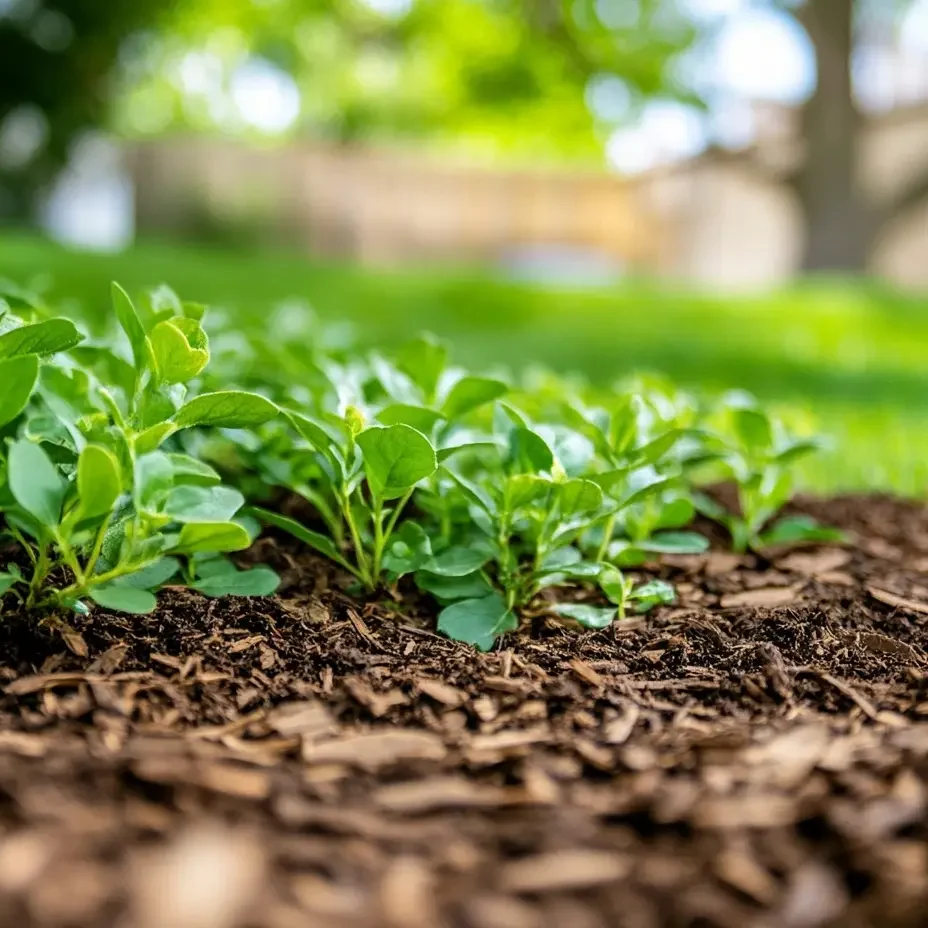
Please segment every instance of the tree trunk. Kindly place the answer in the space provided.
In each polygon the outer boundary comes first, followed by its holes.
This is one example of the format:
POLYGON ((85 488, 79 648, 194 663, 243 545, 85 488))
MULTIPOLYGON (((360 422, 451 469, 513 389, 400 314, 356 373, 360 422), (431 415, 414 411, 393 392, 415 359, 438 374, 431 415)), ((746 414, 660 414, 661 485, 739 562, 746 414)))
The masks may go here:
POLYGON ((854 39, 853 16, 854 0, 809 0, 796 14, 814 46, 818 77, 816 90, 803 109, 801 117, 804 159, 795 181, 805 226, 805 238, 801 270, 808 272, 837 271, 856 272, 865 271, 878 231, 877 216, 859 180, 860 131, 861 117, 853 96, 851 66, 854 39))

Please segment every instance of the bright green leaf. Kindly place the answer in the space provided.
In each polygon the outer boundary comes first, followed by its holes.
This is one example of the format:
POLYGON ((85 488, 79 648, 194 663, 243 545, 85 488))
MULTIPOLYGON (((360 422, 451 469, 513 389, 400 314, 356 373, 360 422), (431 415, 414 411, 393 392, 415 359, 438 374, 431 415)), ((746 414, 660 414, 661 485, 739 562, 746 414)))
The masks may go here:
POLYGON ((29 355, 46 355, 66 350, 80 343, 84 337, 70 320, 62 318, 57 318, 22 326, 11 330, 0 336, 0 360, 29 355))
POLYGON ((432 574, 445 577, 462 577, 480 569, 492 559, 492 553, 484 546, 475 544, 467 546, 452 547, 443 551, 424 564, 422 569, 432 574))
POLYGON ((422 433, 407 425, 398 424, 388 427, 367 429, 359 435, 357 441, 363 453, 366 473, 370 487, 375 496, 385 499, 398 497, 418 482, 434 473, 437 468, 436 450, 422 433))
POLYGON ((164 557, 159 560, 111 582, 108 586, 129 587, 146 590, 155 590, 173 578, 179 571, 181 567, 180 561, 173 557, 164 557))
POLYGON ((119 324, 128 338, 137 378, 151 366, 152 349, 144 328, 133 303, 126 291, 118 284, 113 282, 111 288, 112 301, 115 314, 119 324))
POLYGON ((94 518, 110 512, 122 491, 122 478, 120 465, 115 456, 106 448, 96 445, 88 445, 82 451, 78 459, 77 482, 81 518, 94 518))
POLYGON ((191 584, 192 588, 209 597, 235 596, 256 597, 270 596, 278 589, 280 577, 268 567, 259 566, 248 570, 237 570, 221 573, 208 577, 201 577, 191 584))
POLYGON ((569 480, 557 485, 558 494, 557 498, 562 512, 566 515, 594 512, 602 506, 604 499, 602 489, 592 481, 578 478, 569 480))
POLYGON ((35 356, 24 356, 0 361, 0 428, 14 420, 25 408, 38 379, 39 363, 35 356))
POLYGON ((149 334, 155 365, 161 381, 168 384, 186 383, 202 372, 209 360, 209 352, 204 348, 197 348, 192 346, 184 333, 174 320, 164 320, 156 325, 149 334))
POLYGON ((162 508, 162 512, 170 517, 175 521, 184 523, 229 522, 244 504, 244 497, 237 490, 223 486, 213 486, 207 487, 187 485, 173 487, 162 508))
POLYGON ((442 406, 442 412, 447 419, 453 420, 502 396, 508 391, 508 385, 501 381, 493 379, 471 376, 465 376, 455 383, 446 397, 442 406))
POLYGON ((559 616, 570 619, 589 629, 602 629, 607 627, 615 621, 618 611, 615 607, 601 607, 578 603, 565 603, 552 606, 552 611, 559 616))
POLYGON ((518 622, 515 616, 498 594, 493 593, 485 597, 460 601, 445 608, 438 616, 438 630, 453 639, 471 644, 483 651, 489 651, 498 637, 517 628, 518 622))
POLYGON ((278 407, 268 399, 257 394, 241 391, 223 391, 203 394, 191 400, 180 409, 173 420, 178 428, 186 428, 194 426, 202 426, 228 428, 253 428, 271 420, 279 413, 278 407))
POLYGON ((7 464, 7 479, 10 491, 19 506, 33 517, 45 528, 57 527, 67 486, 58 470, 41 447, 33 442, 23 439, 13 443, 10 447, 7 464))
POLYGON ((178 539, 172 550, 177 553, 190 554, 203 552, 226 553, 245 549, 250 545, 251 539, 246 529, 235 522, 210 522, 206 523, 187 523, 182 526, 178 539))
POLYGON ((553 453, 542 437, 528 428, 516 427, 510 434, 510 459, 519 472, 528 473, 548 472, 552 469, 554 461, 553 453))
POLYGON ((771 421, 765 413, 759 410, 751 408, 737 408, 732 411, 734 428, 739 439, 749 451, 763 451, 769 448, 773 442, 773 433, 771 421))
POLYGON ((348 568, 347 563, 338 550, 331 538, 307 528, 297 521, 290 518, 263 508, 251 507, 247 512, 258 517, 261 521, 280 529, 342 566, 348 568))
POLYGON ((425 434, 430 433, 437 422, 442 421, 444 417, 439 413, 425 407, 398 403, 387 406, 377 414, 378 421, 385 425, 406 424, 425 434))
POLYGON ((149 591, 126 586, 118 586, 114 584, 94 588, 88 595, 98 605, 113 611, 139 615, 152 613, 158 604, 154 595, 149 591))

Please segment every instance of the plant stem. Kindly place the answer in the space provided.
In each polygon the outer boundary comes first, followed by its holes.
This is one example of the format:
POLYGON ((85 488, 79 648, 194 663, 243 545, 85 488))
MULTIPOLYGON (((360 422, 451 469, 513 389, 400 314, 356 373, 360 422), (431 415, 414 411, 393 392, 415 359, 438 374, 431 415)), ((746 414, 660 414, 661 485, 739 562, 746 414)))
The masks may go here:
POLYGON ((606 560, 608 554, 608 550, 613 538, 617 513, 613 512, 608 518, 603 527, 603 534, 601 543, 597 551, 596 560, 601 562, 606 560))
POLYGON ((355 553, 355 557, 362 583, 371 591, 376 587, 371 576, 369 560, 364 550, 360 535, 351 510, 350 502, 346 494, 340 494, 339 500, 344 518, 348 527, 355 553))

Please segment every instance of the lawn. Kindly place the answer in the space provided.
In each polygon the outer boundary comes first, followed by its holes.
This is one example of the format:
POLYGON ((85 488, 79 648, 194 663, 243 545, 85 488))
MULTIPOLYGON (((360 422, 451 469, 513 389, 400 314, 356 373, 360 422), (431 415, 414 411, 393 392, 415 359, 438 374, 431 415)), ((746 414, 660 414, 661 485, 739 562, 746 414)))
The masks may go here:
POLYGON ((376 273, 343 266, 316 264, 297 257, 148 244, 118 255, 77 254, 32 238, 0 238, 0 274, 21 283, 41 286, 50 297, 80 298, 82 306, 62 303, 62 311, 91 316, 106 310, 109 280, 117 279, 133 292, 165 281, 186 298, 221 305, 236 315, 243 329, 265 325, 270 311, 281 300, 297 297, 308 301, 324 319, 355 323, 365 341, 388 344, 424 328, 451 338, 461 359, 478 364, 544 364, 564 371, 580 371, 601 384, 632 370, 648 369, 666 372, 683 384, 710 391, 741 386, 773 404, 808 409, 834 441, 834 451, 804 466, 804 484, 817 490, 883 489, 922 496, 928 486, 928 392, 925 388, 923 353, 928 341, 928 303, 873 287, 816 283, 751 298, 701 295, 640 282, 587 290, 543 288, 457 270, 439 269, 376 273))

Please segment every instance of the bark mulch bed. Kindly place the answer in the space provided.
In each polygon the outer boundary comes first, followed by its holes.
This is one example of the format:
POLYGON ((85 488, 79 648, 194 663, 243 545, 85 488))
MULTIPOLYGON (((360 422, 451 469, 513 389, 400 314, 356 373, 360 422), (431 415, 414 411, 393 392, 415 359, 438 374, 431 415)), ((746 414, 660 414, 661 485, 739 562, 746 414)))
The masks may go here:
POLYGON ((667 560, 659 570, 680 589, 680 604, 597 633, 577 633, 537 620, 531 632, 505 640, 506 649, 484 656, 432 634, 427 617, 400 617, 398 604, 359 604, 340 593, 324 565, 267 542, 286 580, 280 599, 207 601, 185 592, 168 593, 156 615, 140 620, 98 615, 68 640, 9 615, 0 629, 0 925, 21 928, 500 928, 913 926, 928 922, 928 509, 879 497, 804 503, 804 508, 853 532, 851 545, 786 552, 767 560, 721 553, 667 560))

